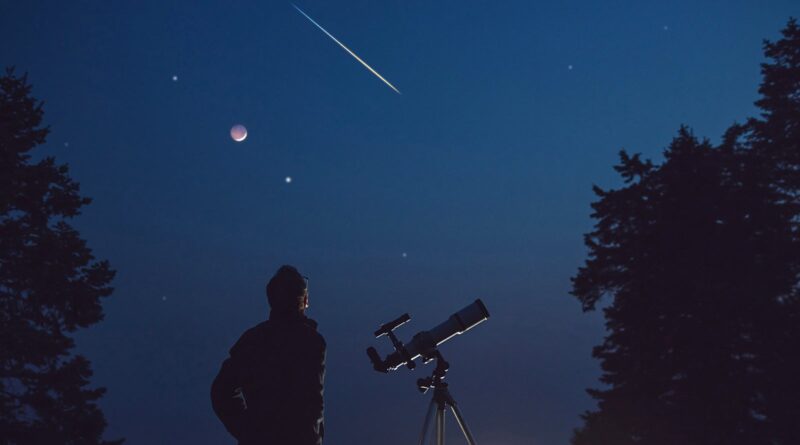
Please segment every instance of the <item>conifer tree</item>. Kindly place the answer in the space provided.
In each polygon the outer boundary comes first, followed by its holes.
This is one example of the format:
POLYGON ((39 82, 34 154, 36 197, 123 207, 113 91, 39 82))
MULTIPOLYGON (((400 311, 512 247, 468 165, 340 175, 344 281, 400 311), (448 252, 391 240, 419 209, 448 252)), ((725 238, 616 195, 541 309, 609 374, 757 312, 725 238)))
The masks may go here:
POLYGON ((761 98, 755 103, 761 110, 761 116, 748 121, 748 131, 742 141, 749 146, 762 184, 772 192, 772 202, 783 210, 784 222, 793 236, 769 255, 784 258, 780 268, 782 275, 775 285, 774 297, 777 304, 769 318, 772 329, 761 339, 765 348, 763 382, 766 417, 776 444, 785 445, 800 443, 800 331, 800 296, 797 282, 800 275, 800 149, 800 28, 793 18, 782 32, 782 38, 776 42, 764 41, 765 54, 769 60, 761 66, 763 79, 759 91, 761 98))
POLYGON ((41 125, 43 114, 42 103, 31 97, 31 87, 24 76, 16 76, 12 68, 0 77, 0 343, 0 444, 109 444, 101 439, 107 422, 96 403, 105 389, 88 387, 92 372, 87 358, 73 352, 74 342, 70 334, 100 321, 103 317, 100 299, 111 294, 110 283, 114 275, 107 261, 97 261, 77 231, 67 222, 91 201, 79 195, 79 185, 69 177, 67 165, 58 165, 52 156, 35 160, 31 153, 35 147, 44 143, 49 130, 41 125))
POLYGON ((660 166, 623 152, 617 169, 626 185, 618 190, 594 189, 600 199, 593 205, 596 227, 586 238, 590 257, 573 280, 573 292, 586 310, 594 310, 602 298, 609 298, 604 310, 608 335, 594 351, 602 366, 604 388, 588 390, 598 403, 597 409, 584 414, 584 425, 574 432, 573 444, 745 444, 786 445, 800 443, 800 384, 797 377, 800 373, 800 312, 798 308, 800 167, 800 33, 794 19, 787 26, 780 42, 765 42, 765 53, 772 62, 763 65, 761 117, 730 128, 717 148, 697 140, 683 127, 667 150, 660 166))
POLYGON ((601 361, 606 388, 589 391, 598 402, 598 410, 584 414, 585 425, 575 433, 573 444, 767 444, 752 370, 754 353, 752 318, 762 310, 758 297, 750 291, 748 274, 756 265, 752 253, 759 241, 748 235, 748 218, 736 199, 742 187, 731 151, 712 147, 708 141, 698 141, 684 126, 665 152, 663 164, 657 166, 623 152, 617 169, 627 185, 617 190, 594 189, 601 199, 593 204, 596 229, 585 237, 591 256, 573 280, 573 293, 582 302, 584 310, 593 310, 604 295, 611 298, 610 304, 603 309, 609 334, 593 353, 601 361))

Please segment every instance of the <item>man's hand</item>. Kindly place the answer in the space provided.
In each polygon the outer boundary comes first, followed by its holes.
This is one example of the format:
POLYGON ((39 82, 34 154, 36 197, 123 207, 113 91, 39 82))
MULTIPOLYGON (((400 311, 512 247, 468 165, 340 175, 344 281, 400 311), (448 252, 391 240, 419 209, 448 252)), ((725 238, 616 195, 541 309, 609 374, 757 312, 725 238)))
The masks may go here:
POLYGON ((242 408, 243 410, 247 410, 247 403, 245 395, 242 388, 238 387, 234 389, 234 393, 233 398, 235 399, 239 399, 241 400, 242 408))

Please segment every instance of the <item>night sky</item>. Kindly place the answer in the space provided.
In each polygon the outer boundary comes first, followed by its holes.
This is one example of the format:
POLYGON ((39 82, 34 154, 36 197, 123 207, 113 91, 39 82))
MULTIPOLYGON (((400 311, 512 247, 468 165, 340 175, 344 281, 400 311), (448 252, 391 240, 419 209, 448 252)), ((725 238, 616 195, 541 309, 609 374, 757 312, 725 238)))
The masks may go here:
POLYGON ((480 297, 492 315, 487 322, 441 346, 452 367, 447 379, 479 444, 565 444, 591 402, 583 389, 596 385, 599 369, 590 351, 604 336, 599 313, 582 314, 578 301, 568 295, 570 279, 586 256, 581 235, 591 229, 592 183, 608 188, 620 184, 612 168, 621 147, 657 159, 682 123, 699 135, 717 142, 726 127, 755 113, 762 39, 776 39, 790 16, 800 16, 797 1, 639 2, 471 2, 299 0, 295 3, 403 92, 399 96, 295 10, 289 2, 0 1, 0 6, 0 63, 28 73, 35 97, 45 100, 45 121, 53 130, 39 155, 56 155, 94 201, 74 223, 99 258, 109 259, 118 272, 113 296, 105 301, 106 320, 78 334, 79 351, 92 359, 94 383, 109 389, 101 404, 109 423, 106 438, 126 437, 130 444, 216 444, 233 442, 211 410, 208 387, 238 335, 267 316, 264 285, 280 264, 293 264, 310 277, 310 311, 328 342, 326 389, 326 444, 399 444, 416 442, 428 402, 413 383, 431 371, 430 366, 385 375, 374 372, 363 350, 372 344, 389 353, 388 341, 370 336, 378 325, 409 311, 413 321, 396 331, 404 341, 480 297), (247 126, 246 141, 235 143, 228 134, 235 123, 247 126))

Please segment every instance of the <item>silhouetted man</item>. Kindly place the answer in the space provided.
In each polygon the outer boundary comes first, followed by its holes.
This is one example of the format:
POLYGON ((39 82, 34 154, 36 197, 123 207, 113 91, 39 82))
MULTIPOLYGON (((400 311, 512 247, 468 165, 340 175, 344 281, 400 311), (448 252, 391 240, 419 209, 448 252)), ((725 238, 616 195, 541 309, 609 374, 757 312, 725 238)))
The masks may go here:
POLYGON ((326 345, 324 339, 316 330, 316 322, 304 316, 308 305, 308 280, 293 267, 284 264, 267 283, 266 292, 271 309, 269 319, 246 331, 230 350, 230 357, 225 360, 211 387, 211 396, 213 409, 226 428, 238 441, 239 445, 321 445, 324 432, 323 419, 323 387, 326 345))

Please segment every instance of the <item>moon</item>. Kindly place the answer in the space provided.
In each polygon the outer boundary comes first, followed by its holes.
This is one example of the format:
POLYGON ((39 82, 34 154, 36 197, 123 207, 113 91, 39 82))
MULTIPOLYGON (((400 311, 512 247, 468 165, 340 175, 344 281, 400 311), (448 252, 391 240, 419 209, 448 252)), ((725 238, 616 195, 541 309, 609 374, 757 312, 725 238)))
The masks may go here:
POLYGON ((237 124, 232 127, 230 131, 230 135, 233 140, 237 142, 241 142, 245 140, 247 136, 247 129, 243 125, 237 124))

